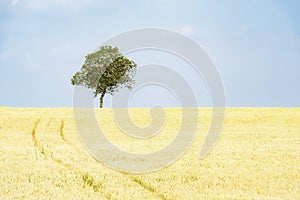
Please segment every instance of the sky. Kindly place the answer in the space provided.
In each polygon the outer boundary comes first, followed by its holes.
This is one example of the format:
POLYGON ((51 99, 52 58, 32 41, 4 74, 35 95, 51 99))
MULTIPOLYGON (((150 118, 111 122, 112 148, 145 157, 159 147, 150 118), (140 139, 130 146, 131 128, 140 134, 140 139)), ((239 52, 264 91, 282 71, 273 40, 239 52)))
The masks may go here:
MULTIPOLYGON (((172 0, 126 1, 104 0, 0 0, 0 106, 23 107, 72 107, 74 87, 70 84, 70 80, 74 73, 79 70, 84 61, 85 55, 95 50, 102 42, 122 32, 145 27, 155 27, 173 30, 184 34, 202 46, 216 66, 222 79, 225 90, 226 100, 226 106, 231 107, 300 107, 300 2, 296 0, 281 1, 273 0, 261 0, 246 1, 234 0, 222 1, 213 0, 209 1, 195 0, 176 1, 172 0)), ((203 79, 196 77, 192 70, 178 58, 159 52, 144 51, 127 56, 137 62, 138 66, 150 62, 162 63, 170 65, 181 74, 189 83, 194 91, 200 106, 211 106, 211 100, 203 79)), ((136 91, 130 100, 130 107, 148 107, 154 104, 160 104, 167 107, 179 106, 177 100, 170 92, 156 85, 145 87, 136 91)), ((109 107, 112 97, 106 96, 104 100, 104 106, 109 107)), ((95 98, 95 105, 99 102, 95 98)))

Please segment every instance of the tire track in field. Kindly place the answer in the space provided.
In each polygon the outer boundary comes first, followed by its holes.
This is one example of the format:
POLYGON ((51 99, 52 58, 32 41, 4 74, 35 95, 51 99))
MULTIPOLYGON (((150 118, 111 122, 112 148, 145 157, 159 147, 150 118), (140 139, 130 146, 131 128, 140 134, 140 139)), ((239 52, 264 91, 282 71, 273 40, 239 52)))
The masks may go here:
MULTIPOLYGON (((36 150, 36 154, 38 152, 45 158, 47 158, 46 151, 44 149, 40 144, 36 136, 37 132, 37 129, 40 124, 40 123, 42 119, 40 117, 34 124, 34 126, 31 132, 33 144, 36 150)), ((49 127, 52 121, 52 117, 47 124, 46 127, 49 127)), ((59 162, 59 160, 56 160, 51 157, 49 157, 53 160, 51 161, 55 161, 55 163, 59 162)))
MULTIPOLYGON (((35 147, 44 157, 48 158, 48 154, 49 155, 45 150, 45 148, 41 145, 36 136, 37 132, 38 125, 40 124, 41 120, 41 118, 39 118, 35 123, 35 124, 32 131, 32 139, 35 147)), ((62 161, 59 159, 57 159, 52 156, 52 155, 51 153, 49 157, 53 160, 60 163, 62 161)), ((46 130, 48 127, 48 125, 50 125, 52 120, 51 118, 47 124, 46 130)), ((43 131, 44 133, 45 129, 44 127, 43 131)))
MULTIPOLYGON (((72 165, 65 162, 61 159, 57 158, 51 153, 47 152, 44 147, 40 144, 36 136, 37 132, 37 129, 41 121, 40 117, 35 123, 33 128, 32 131, 32 138, 34 145, 39 152, 46 158, 49 158, 55 162, 55 163, 64 165, 67 169, 71 171, 81 175, 82 181, 87 185, 92 188, 94 192, 98 192, 102 195, 104 195, 106 199, 111 199, 111 195, 105 193, 102 188, 104 187, 102 183, 98 183, 96 182, 94 177, 91 175, 77 168, 72 165)), ((152 193, 161 199, 165 200, 167 199, 164 195, 159 193, 151 186, 142 182, 141 180, 136 177, 133 177, 124 173, 120 172, 117 173, 121 175, 122 176, 128 178, 135 183, 144 189, 152 193)), ((73 148, 77 149, 65 138, 63 131, 65 124, 65 120, 61 121, 59 129, 60 131, 59 135, 62 140, 73 148)), ((43 128, 43 132, 47 131, 53 120, 52 118, 51 118, 44 129, 43 128)), ((101 161, 96 160, 99 164, 100 162, 101 161)))
POLYGON ((141 179, 136 178, 138 177, 134 177, 130 176, 130 179, 138 184, 145 189, 153 193, 160 198, 164 200, 166 200, 168 199, 164 194, 160 193, 159 194, 156 190, 155 192, 155 188, 154 188, 148 184, 142 182, 141 179))
MULTIPOLYGON (((121 176, 128 178, 139 186, 148 191, 154 194, 158 197, 163 200, 167 200, 168 199, 164 194, 156 192, 155 188, 150 185, 143 182, 142 181, 142 180, 136 177, 134 177, 125 173, 124 173, 117 171, 121 176)), ((71 142, 66 139, 63 131, 64 129, 65 124, 65 120, 62 120, 60 124, 60 132, 59 134, 62 140, 67 143, 67 144, 73 148, 79 153, 81 152, 71 143, 71 142)), ((94 182, 94 178, 91 176, 87 174, 86 173, 83 177, 83 180, 89 184, 87 185, 89 185, 94 182)), ((94 160, 98 163, 100 163, 101 162, 95 159, 94 160)), ((95 187, 95 183, 93 186, 93 190, 95 187)), ((96 187, 97 189, 97 186, 96 187)))
MULTIPOLYGON (((99 184, 97 184, 93 181, 88 181, 90 182, 85 181, 84 177, 87 177, 87 174, 76 168, 74 166, 67 163, 60 159, 55 157, 52 153, 47 152, 44 147, 40 144, 36 136, 37 132, 37 128, 41 121, 41 118, 39 118, 35 123, 33 128, 32 131, 32 139, 35 147, 45 158, 49 158, 54 162, 60 165, 64 165, 69 171, 71 171, 76 174, 79 174, 85 184, 89 185, 93 190, 94 192, 98 192, 99 193, 107 199, 111 199, 110 194, 105 194, 105 192, 100 190, 99 184)), ((43 132, 48 129, 53 119, 51 118, 44 129, 43 132)), ((92 177, 87 180, 94 180, 93 177, 92 177)), ((83 186, 78 185, 81 187, 83 186)))
POLYGON ((60 130, 60 135, 63 140, 64 141, 68 143, 69 144, 68 140, 67 142, 64 136, 63 131, 65 123, 65 120, 62 120, 61 123, 59 130, 60 130))
POLYGON ((40 151, 40 153, 44 154, 45 153, 41 151, 39 145, 38 141, 36 137, 36 130, 38 126, 39 122, 40 124, 41 118, 39 118, 35 123, 31 133, 32 137, 32 142, 33 140, 34 147, 40 151))
POLYGON ((63 132, 65 124, 65 120, 61 120, 60 124, 59 133, 60 136, 63 141, 73 148, 75 148, 65 137, 64 132, 63 132))
POLYGON ((62 140, 75 150, 76 150, 77 153, 81 153, 81 151, 65 137, 64 130, 66 122, 66 120, 61 120, 60 124, 59 133, 60 136, 62 140))

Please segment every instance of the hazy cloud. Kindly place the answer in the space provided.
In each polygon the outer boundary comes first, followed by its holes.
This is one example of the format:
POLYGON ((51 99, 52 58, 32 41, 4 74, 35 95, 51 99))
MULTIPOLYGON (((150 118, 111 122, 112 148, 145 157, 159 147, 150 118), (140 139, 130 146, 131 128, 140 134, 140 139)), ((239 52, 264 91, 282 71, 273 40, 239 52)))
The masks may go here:
POLYGON ((178 30, 182 33, 188 35, 193 35, 195 32, 195 28, 189 25, 185 25, 183 26, 178 30))

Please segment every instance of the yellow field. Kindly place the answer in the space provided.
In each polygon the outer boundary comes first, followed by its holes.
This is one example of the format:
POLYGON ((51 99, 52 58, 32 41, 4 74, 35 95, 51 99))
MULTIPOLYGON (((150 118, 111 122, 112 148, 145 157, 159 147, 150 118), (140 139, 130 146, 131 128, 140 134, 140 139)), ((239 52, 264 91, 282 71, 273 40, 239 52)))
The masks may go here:
MULTIPOLYGON (((10 108, 0 107, 0 199, 166 199, 300 199, 300 108, 294 108, 232 108, 226 109, 226 118, 222 134, 215 148, 205 159, 199 159, 199 153, 210 123, 211 109, 200 109, 198 134, 193 144, 186 154, 172 165, 157 172, 139 175, 120 172, 106 167, 91 157, 84 148, 80 141, 76 129, 72 109, 32 109, 10 108)), ((96 110, 99 122, 109 140, 118 147, 129 152, 142 153, 157 151, 172 141, 180 125, 180 114, 179 109, 166 109, 167 117, 166 126, 161 134, 148 140, 131 139, 121 133, 111 119, 111 109, 96 110)), ((150 120, 146 109, 130 109, 131 116, 138 125, 146 125, 150 120)))

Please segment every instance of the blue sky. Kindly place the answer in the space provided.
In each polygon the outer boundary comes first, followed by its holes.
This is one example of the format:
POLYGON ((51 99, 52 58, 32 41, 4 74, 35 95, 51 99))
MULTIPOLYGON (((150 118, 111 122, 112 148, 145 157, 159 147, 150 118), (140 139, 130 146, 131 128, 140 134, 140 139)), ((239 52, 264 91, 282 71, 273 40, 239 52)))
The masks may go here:
MULTIPOLYGON (((223 80, 226 96, 226 105, 234 107, 254 106, 261 107, 300 107, 300 4, 298 0, 292 1, 261 1, 257 0, 249 1, 208 1, 194 0, 190 1, 156 0, 150 1, 57 0, 0 0, 0 92, 0 105, 19 107, 72 107, 73 87, 70 83, 70 79, 75 72, 79 70, 84 60, 84 56, 92 51, 105 40, 122 32, 133 29, 147 27, 160 27, 174 30, 185 34, 204 47, 218 69, 223 80)), ((148 106, 152 103, 151 98, 167 106, 174 106, 174 99, 160 88, 146 88, 137 92, 130 106, 148 106), (153 98, 152 91, 157 91, 161 98, 153 98)), ((209 96, 204 87, 199 87, 196 79, 187 73, 186 78, 191 77, 191 84, 201 102, 200 106, 206 106, 210 104, 209 96)), ((131 55, 140 64, 150 58, 161 59, 163 55, 155 56, 154 52, 147 59, 144 54, 131 55)), ((169 63, 173 63, 176 59, 165 56, 165 62, 175 59, 169 63)), ((104 105, 108 106, 110 99, 108 95, 104 105)))

